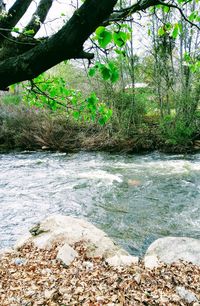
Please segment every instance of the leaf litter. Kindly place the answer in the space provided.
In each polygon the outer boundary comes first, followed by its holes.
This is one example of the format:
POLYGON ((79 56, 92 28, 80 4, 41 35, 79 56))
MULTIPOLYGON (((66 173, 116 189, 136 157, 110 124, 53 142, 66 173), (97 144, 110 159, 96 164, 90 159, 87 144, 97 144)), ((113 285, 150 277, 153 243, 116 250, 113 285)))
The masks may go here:
POLYGON ((178 305, 191 305, 195 306, 200 305, 198 302, 188 302, 178 295, 176 288, 181 286, 193 294, 200 302, 200 267, 192 264, 181 261, 170 265, 162 264, 158 267, 151 270, 144 267, 144 263, 141 260, 138 265, 134 264, 128 267, 110 267, 103 258, 99 257, 93 258, 88 258, 86 254, 86 249, 83 243, 77 243, 73 246, 79 255, 69 266, 65 266, 60 262, 56 260, 59 245, 55 245, 49 250, 44 250, 38 249, 29 243, 18 251, 3 254, 0 259, 0 306, 7 306, 93 306, 135 306, 146 305, 150 306, 157 305, 167 306, 178 305))

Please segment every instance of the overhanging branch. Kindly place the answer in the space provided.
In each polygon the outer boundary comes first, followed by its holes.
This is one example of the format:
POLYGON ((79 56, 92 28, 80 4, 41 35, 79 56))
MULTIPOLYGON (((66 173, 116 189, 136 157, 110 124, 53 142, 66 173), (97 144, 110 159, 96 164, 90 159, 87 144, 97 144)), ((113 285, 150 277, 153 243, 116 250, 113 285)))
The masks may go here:
POLYGON ((83 52, 83 44, 95 30, 112 12, 117 0, 86 0, 78 10, 73 15, 63 28, 50 38, 36 46, 32 49, 20 55, 0 62, 0 89, 7 88, 9 85, 26 80, 31 80, 43 72, 61 62, 68 59, 84 57, 89 59, 93 58, 93 54, 83 52))

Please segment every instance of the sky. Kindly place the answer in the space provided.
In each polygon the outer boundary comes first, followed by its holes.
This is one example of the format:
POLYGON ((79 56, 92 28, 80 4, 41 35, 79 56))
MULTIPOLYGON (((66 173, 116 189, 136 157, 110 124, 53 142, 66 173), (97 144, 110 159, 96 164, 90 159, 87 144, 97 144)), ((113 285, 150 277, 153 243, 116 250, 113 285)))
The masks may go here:
MULTIPOLYGON (((39 36, 40 37, 50 35, 56 32, 60 28, 61 28, 65 20, 71 16, 74 10, 74 9, 71 4, 71 1, 67 0, 54 0, 51 8, 47 17, 46 22, 45 20, 46 25, 41 27, 40 31, 38 33, 37 37, 39 36), (60 16, 64 14, 66 16, 60 16)), ((28 23, 37 6, 39 2, 39 0, 34 0, 29 7, 29 8, 26 13, 20 21, 16 27, 23 28, 24 25, 28 23)), ((15 1, 13 0, 3 0, 6 4, 6 8, 7 10, 12 6, 15 1)))
MULTIPOLYGON (((77 5, 78 0, 53 0, 53 4, 49 12, 45 23, 35 37, 42 37, 51 35, 58 31, 58 29, 62 27, 66 19, 69 19, 73 13, 75 9, 72 4, 77 5), (63 15, 65 16, 60 16, 63 15)), ((135 53, 139 55, 144 54, 145 50, 149 43, 147 35, 143 35, 147 32, 147 27, 144 26, 147 20, 143 19, 143 22, 139 21, 142 26, 138 26, 135 24, 133 31, 135 37, 134 42, 135 53)), ((40 0, 33 0, 26 13, 17 25, 17 27, 22 28, 28 23, 38 4, 40 0)), ((13 0, 3 0, 6 4, 6 8, 7 10, 12 6, 15 1, 13 0)), ((135 0, 130 2, 132 5, 135 0)), ((136 17, 137 19, 137 14, 136 17)))

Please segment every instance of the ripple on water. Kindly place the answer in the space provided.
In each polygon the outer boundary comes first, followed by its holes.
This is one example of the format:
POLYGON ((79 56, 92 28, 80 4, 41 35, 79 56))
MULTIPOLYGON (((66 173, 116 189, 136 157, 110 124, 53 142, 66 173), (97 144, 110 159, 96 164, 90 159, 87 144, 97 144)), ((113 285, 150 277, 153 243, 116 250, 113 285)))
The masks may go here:
POLYGON ((102 153, 78 153, 74 154, 39 152, 24 152, 22 153, 0 154, 0 247, 11 245, 31 224, 52 213, 60 213, 83 217, 92 222, 104 230, 119 243, 134 254, 140 254, 156 238, 168 235, 189 236, 199 238, 200 228, 200 154, 187 156, 179 155, 168 155, 156 153, 144 155, 122 155, 102 153), (132 180, 138 182, 135 186, 128 183, 132 180))

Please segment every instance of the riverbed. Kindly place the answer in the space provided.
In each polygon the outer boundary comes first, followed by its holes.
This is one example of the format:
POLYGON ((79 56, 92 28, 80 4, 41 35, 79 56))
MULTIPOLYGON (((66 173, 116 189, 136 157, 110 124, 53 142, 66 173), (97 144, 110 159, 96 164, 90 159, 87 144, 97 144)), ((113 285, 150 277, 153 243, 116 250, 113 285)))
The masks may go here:
POLYGON ((80 217, 86 219, 102 229, 119 244, 134 255, 142 255, 150 243, 159 237, 170 236, 184 236, 196 238, 200 238, 200 154, 190 155, 169 155, 158 153, 153 153, 142 155, 123 155, 103 153, 92 153, 82 152, 73 154, 42 152, 14 152, 6 154, 0 154, 0 248, 11 246, 31 225, 49 215, 58 213, 80 217))

